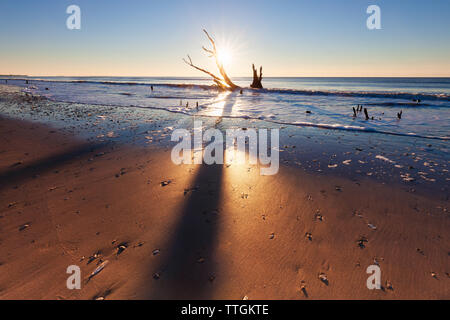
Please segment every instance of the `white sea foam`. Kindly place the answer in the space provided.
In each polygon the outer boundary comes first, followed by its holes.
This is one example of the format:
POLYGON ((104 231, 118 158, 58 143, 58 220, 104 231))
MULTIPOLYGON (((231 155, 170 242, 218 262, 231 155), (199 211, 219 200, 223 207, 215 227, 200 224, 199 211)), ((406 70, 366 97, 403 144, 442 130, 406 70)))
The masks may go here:
MULTIPOLYGON (((208 79, 150 78, 135 79, 125 78, 48 78, 40 80, 33 79, 26 85, 25 79, 11 80, 7 83, 21 85, 29 92, 36 92, 58 101, 117 106, 162 109, 172 112, 195 115, 263 120, 281 124, 337 130, 373 133, 432 139, 450 140, 450 79, 409 80, 398 80, 400 84, 392 85, 393 81, 374 79, 370 80, 360 79, 351 80, 330 78, 325 80, 277 78, 266 80, 267 86, 282 88, 259 90, 244 89, 243 94, 222 92, 212 88, 208 79), (362 111, 354 119, 352 108, 359 104, 367 108, 371 119, 366 121, 362 111), (397 119, 397 113, 403 109, 402 120, 397 119), (150 91, 150 84, 154 85, 154 90, 150 91), (427 82, 421 86, 421 81, 427 82), (419 99, 420 103, 412 101, 419 99)), ((237 84, 248 86, 247 79, 240 79, 237 84)))
POLYGON ((381 160, 385 161, 392 164, 395 164, 395 162, 384 156, 378 155, 377 154, 375 158, 381 160))

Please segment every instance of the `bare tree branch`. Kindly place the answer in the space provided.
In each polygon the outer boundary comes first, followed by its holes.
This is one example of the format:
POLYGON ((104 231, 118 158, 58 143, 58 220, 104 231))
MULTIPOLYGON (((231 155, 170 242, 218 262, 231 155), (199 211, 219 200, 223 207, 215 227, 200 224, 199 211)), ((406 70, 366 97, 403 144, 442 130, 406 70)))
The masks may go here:
POLYGON ((193 64, 191 57, 188 54, 188 60, 187 60, 183 58, 183 61, 190 66, 196 69, 209 75, 215 80, 220 82, 223 80, 219 78, 219 77, 208 71, 197 66, 193 64))
MULTIPOLYGON (((222 89, 229 90, 233 90, 240 89, 240 87, 233 83, 227 74, 223 65, 223 61, 220 61, 219 54, 215 41, 211 35, 203 28, 203 31, 207 37, 212 46, 212 49, 207 48, 204 46, 202 46, 203 51, 207 53, 209 58, 214 58, 221 77, 217 76, 210 72, 193 64, 192 60, 188 54, 188 60, 184 59, 182 60, 190 66, 202 72, 207 74, 212 77, 213 81, 222 89)), ((251 85, 252 88, 259 89, 263 88, 262 83, 262 67, 261 65, 259 75, 253 63, 252 67, 253 71, 253 82, 251 85)))
POLYGON ((202 49, 209 54, 211 55, 208 57, 214 57, 215 53, 212 51, 208 49, 203 46, 202 49))
POLYGON ((184 59, 182 60, 190 66, 198 70, 207 74, 213 78, 213 80, 220 88, 228 90, 234 90, 240 87, 234 84, 228 76, 224 68, 222 63, 219 61, 217 49, 214 39, 210 36, 206 30, 203 30, 212 45, 212 49, 209 49, 203 46, 202 49, 207 53, 209 58, 214 58, 217 66, 222 77, 221 78, 210 72, 193 64, 192 60, 188 54, 188 60, 184 59))
POLYGON ((211 50, 204 48, 205 51, 213 55, 215 59, 217 67, 218 67, 219 71, 222 76, 224 81, 231 89, 232 90, 239 88, 238 86, 234 84, 228 76, 223 66, 223 64, 219 59, 216 44, 214 40, 204 28, 203 30, 214 48, 211 50))

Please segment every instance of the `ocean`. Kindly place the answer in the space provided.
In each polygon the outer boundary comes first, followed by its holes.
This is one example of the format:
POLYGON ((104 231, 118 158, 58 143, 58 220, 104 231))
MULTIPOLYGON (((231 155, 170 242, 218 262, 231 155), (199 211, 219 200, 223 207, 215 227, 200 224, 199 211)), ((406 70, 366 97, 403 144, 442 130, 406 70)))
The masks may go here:
POLYGON ((21 86, 27 91, 43 95, 55 101, 118 106, 136 108, 153 108, 191 115, 252 119, 258 119, 281 124, 300 126, 317 127, 325 129, 370 132, 389 135, 418 137, 427 139, 450 140, 450 78, 283 78, 269 77, 263 79, 264 90, 247 89, 251 82, 251 78, 233 78, 234 82, 243 87, 243 92, 221 92, 214 88, 209 78, 185 77, 6 77, 2 76, 0 83, 8 79, 8 83, 21 86), (354 117, 353 107, 358 105, 368 109, 369 121, 361 111, 354 117), (398 118, 400 111, 402 116, 398 118))

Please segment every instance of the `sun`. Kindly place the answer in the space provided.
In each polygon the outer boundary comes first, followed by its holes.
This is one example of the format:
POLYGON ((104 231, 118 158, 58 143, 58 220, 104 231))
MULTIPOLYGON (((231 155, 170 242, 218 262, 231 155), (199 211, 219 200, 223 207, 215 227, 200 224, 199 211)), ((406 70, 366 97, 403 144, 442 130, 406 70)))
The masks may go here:
POLYGON ((221 48, 219 48, 217 52, 217 56, 219 63, 225 66, 229 66, 231 64, 232 60, 232 52, 229 48, 223 47, 221 48))

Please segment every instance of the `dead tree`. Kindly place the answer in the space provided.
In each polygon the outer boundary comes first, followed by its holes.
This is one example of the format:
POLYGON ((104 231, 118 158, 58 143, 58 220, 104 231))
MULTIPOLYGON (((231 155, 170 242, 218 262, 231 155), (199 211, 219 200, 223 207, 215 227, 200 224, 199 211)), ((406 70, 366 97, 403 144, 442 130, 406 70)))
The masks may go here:
POLYGON ((214 39, 210 36, 206 30, 203 30, 212 45, 212 49, 208 49, 202 46, 202 48, 205 52, 209 54, 209 57, 214 58, 217 66, 219 70, 221 77, 217 76, 214 74, 208 71, 193 64, 192 60, 188 54, 188 60, 184 59, 183 60, 185 63, 194 68, 211 76, 213 80, 217 85, 220 88, 224 90, 229 90, 234 91, 232 90, 240 89, 240 87, 234 84, 228 76, 224 68, 222 60, 220 61, 216 46, 214 39))
MULTIPOLYGON (((210 58, 214 58, 220 74, 220 77, 211 72, 195 65, 189 55, 187 55, 187 59, 182 59, 186 64, 204 73, 208 74, 220 89, 233 91, 241 88, 232 82, 226 72, 224 68, 223 63, 219 58, 219 54, 217 50, 216 44, 213 38, 209 35, 207 31, 203 29, 203 30, 206 35, 212 46, 212 50, 204 47, 201 48, 209 55, 210 58)), ((250 87, 257 89, 262 89, 262 66, 260 67, 260 71, 259 75, 253 63, 252 67, 253 71, 253 82, 250 87)))
POLYGON ((259 77, 257 71, 254 64, 252 64, 253 74, 253 81, 250 87, 253 88, 257 89, 261 89, 263 88, 262 83, 262 65, 260 68, 260 72, 259 77))
POLYGON ((369 116, 368 113, 367 108, 364 108, 364 112, 366 120, 369 120, 369 116))

